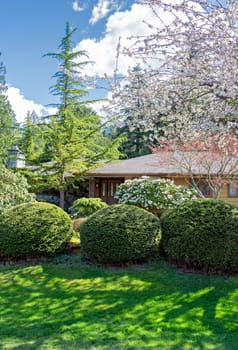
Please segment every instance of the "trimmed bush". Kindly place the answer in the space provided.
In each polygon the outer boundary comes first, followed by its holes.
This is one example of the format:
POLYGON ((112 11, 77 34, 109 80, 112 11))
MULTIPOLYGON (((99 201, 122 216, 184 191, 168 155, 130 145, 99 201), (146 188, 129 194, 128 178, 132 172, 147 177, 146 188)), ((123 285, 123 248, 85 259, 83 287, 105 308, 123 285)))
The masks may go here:
POLYGON ((143 209, 128 205, 112 205, 98 211, 89 217, 87 221, 80 226, 80 236, 83 253, 86 257, 94 261, 105 263, 119 263, 137 261, 148 257, 160 239, 160 223, 157 217, 143 209))
POLYGON ((5 211, 1 218, 0 225, 0 256, 2 257, 15 258, 20 257, 49 255, 63 250, 66 244, 70 239, 73 232, 71 218, 62 209, 53 204, 38 202, 23 204, 11 208, 5 211))
POLYGON ((74 201, 73 205, 69 208, 69 210, 72 214, 72 218, 79 218, 86 217, 94 213, 99 210, 108 206, 107 203, 103 202, 100 198, 89 198, 83 197, 74 201))
POLYGON ((162 237, 162 247, 166 255, 177 262, 210 270, 223 271, 238 270, 238 208, 228 203, 209 199, 200 199, 198 200, 185 202, 173 208, 164 214, 161 219, 162 237))

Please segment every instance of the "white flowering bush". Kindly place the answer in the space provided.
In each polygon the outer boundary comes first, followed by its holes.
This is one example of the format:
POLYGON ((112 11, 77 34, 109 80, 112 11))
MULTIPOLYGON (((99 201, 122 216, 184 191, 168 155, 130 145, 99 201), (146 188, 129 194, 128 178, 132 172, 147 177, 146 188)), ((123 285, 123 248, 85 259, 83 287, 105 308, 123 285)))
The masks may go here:
POLYGON ((124 183, 120 185, 115 195, 115 197, 120 204, 131 204, 145 209, 151 212, 159 214, 164 210, 175 206, 186 200, 190 200, 198 198, 194 189, 190 189, 183 186, 179 186, 175 185, 173 181, 168 179, 158 179, 154 180, 147 178, 143 177, 138 179, 128 180, 124 183))

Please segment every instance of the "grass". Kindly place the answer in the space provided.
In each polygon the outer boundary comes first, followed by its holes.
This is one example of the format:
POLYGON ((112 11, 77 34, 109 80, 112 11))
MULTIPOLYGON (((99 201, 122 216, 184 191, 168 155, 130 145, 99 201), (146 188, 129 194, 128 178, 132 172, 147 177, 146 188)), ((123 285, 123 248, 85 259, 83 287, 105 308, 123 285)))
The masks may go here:
POLYGON ((54 260, 50 263, 32 266, 0 266, 0 350, 24 350, 37 349, 41 350, 58 349, 66 350, 75 349, 106 350, 159 349, 226 350, 238 349, 238 279, 234 277, 212 277, 180 272, 161 261, 143 266, 128 267, 124 269, 114 268, 102 268, 82 265, 77 256, 66 262, 65 258, 54 260))

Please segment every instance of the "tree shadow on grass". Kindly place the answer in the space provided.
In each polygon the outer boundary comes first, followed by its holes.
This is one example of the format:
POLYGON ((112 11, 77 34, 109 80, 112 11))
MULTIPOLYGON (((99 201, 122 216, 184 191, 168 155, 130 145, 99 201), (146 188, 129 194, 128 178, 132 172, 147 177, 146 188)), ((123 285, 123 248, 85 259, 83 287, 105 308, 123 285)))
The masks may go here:
POLYGON ((42 266, 7 269, 0 280, 1 285, 0 294, 0 336, 2 349, 67 349, 117 350, 148 349, 191 349, 195 350, 216 349, 237 349, 238 339, 238 280, 234 278, 226 278, 184 274, 164 266, 148 266, 141 269, 108 269, 90 267, 58 266, 42 266))

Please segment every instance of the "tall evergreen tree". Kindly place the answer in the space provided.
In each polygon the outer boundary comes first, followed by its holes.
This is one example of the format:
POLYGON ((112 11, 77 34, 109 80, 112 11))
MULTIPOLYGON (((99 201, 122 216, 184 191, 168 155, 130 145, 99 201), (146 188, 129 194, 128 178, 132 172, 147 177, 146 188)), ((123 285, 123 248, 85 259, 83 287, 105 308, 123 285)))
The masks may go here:
POLYGON ((77 51, 73 50, 72 36, 76 29, 71 29, 67 22, 66 27, 65 36, 62 38, 58 53, 48 53, 47 56, 57 59, 59 63, 59 70, 55 73, 54 77, 56 81, 51 90, 53 94, 59 97, 59 102, 56 106, 57 110, 56 114, 49 117, 49 121, 46 125, 46 132, 45 136, 47 140, 45 151, 45 156, 50 155, 52 167, 47 166, 47 175, 51 174, 54 179, 54 186, 60 191, 60 206, 64 208, 64 193, 71 175, 82 175, 89 169, 97 164, 100 160, 105 159, 110 160, 119 156, 118 147, 118 139, 110 143, 107 138, 103 137, 100 128, 100 119, 88 106, 88 102, 82 99, 86 97, 87 92, 83 77, 83 69, 89 61, 86 51, 77 51))
POLYGON ((132 69, 132 77, 130 82, 124 86, 124 92, 125 98, 123 102, 124 107, 120 109, 120 121, 119 125, 114 128, 115 129, 114 134, 116 138, 118 135, 125 134, 125 139, 122 144, 120 149, 122 153, 123 157, 130 158, 139 156, 151 153, 149 145, 156 142, 154 136, 157 132, 158 127, 155 122, 149 129, 145 124, 145 118, 142 98, 143 92, 146 87, 143 77, 143 72, 141 67, 138 65, 132 69))

